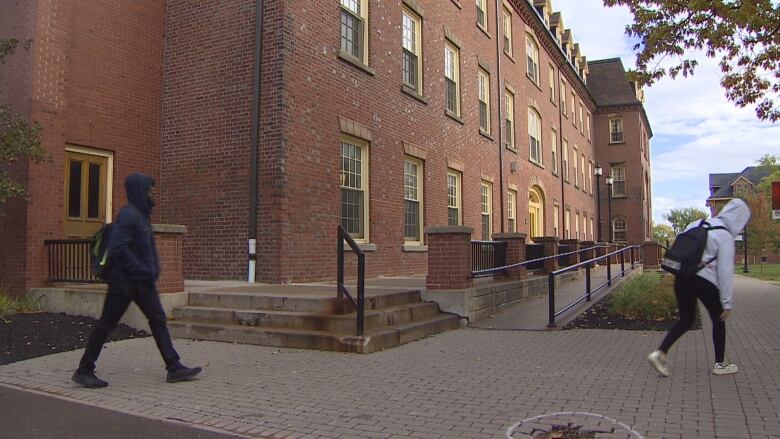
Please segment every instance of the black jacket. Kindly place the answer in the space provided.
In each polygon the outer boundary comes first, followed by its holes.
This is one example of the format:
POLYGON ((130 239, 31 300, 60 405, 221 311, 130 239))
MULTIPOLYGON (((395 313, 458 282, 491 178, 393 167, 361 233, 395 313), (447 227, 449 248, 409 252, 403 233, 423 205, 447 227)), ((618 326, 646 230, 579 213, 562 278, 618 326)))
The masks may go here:
POLYGON ((121 209, 114 223, 109 240, 109 257, 111 261, 111 265, 106 277, 109 282, 124 281, 137 281, 153 285, 159 276, 160 270, 160 265, 150 219, 153 204, 148 195, 154 183, 152 178, 143 174, 136 173, 126 177, 125 186, 127 192, 128 204, 121 209))

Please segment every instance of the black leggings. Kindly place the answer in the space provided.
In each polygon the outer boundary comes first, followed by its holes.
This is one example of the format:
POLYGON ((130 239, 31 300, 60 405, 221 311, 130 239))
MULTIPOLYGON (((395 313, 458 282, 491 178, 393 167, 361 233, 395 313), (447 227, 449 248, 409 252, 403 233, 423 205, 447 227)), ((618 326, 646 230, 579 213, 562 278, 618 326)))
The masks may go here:
POLYGON ((687 278, 677 277, 674 285, 679 314, 679 319, 669 331, 658 348, 666 354, 669 349, 685 332, 689 330, 695 319, 696 298, 698 298, 706 308, 712 322, 712 333, 716 362, 720 363, 724 361, 726 332, 725 322, 719 318, 723 311, 717 287, 707 280, 695 275, 687 278))

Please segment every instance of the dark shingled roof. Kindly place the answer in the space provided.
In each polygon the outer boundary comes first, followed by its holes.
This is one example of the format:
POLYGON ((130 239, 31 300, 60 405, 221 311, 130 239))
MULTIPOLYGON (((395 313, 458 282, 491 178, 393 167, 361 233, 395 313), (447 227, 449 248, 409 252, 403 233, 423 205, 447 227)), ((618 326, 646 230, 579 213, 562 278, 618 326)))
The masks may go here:
POLYGON ((607 59, 588 62, 589 73, 587 87, 596 102, 598 106, 625 105, 642 105, 642 102, 637 99, 635 90, 631 84, 626 78, 626 72, 624 67, 620 58, 607 59))
POLYGON ((718 174, 709 174, 710 187, 717 186, 721 187, 708 198, 734 198, 732 184, 740 177, 744 177, 756 186, 764 177, 769 176, 769 170, 765 168, 753 167, 747 167, 740 173, 718 174))

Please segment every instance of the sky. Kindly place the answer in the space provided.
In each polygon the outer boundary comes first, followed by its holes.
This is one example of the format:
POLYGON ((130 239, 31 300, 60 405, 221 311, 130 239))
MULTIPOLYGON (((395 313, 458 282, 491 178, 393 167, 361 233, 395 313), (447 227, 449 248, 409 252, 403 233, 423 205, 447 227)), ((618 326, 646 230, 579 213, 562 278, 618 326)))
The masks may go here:
MULTIPOLYGON (((672 208, 696 207, 706 211, 705 201, 708 196, 708 177, 710 173, 736 173, 753 164, 764 154, 780 155, 780 124, 758 121, 753 107, 739 108, 727 100, 719 83, 721 74, 716 59, 708 59, 700 53, 696 58, 700 62, 694 77, 673 79, 666 78, 645 89, 645 106, 654 136, 651 140, 652 192, 653 218, 656 223, 669 223, 662 218, 672 208)), ((627 8, 605 8, 601 0, 552 0, 553 10, 561 12, 565 25, 572 30, 574 41, 580 44, 580 52, 590 60, 621 57, 625 68, 633 68, 635 59, 633 44, 625 34, 625 27, 633 21, 627 8)))

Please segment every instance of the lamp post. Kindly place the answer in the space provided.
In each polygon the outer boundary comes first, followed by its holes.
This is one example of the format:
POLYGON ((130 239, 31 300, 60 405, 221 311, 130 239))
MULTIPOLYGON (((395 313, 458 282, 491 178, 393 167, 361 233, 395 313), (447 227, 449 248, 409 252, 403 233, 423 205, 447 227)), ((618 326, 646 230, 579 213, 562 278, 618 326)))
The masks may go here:
POLYGON ((600 207, 600 178, 602 175, 603 171, 602 167, 598 164, 596 164, 594 170, 594 175, 596 176, 597 196, 597 210, 598 232, 598 242, 602 242, 602 221, 600 207))
POLYGON ((743 231, 743 238, 744 256, 744 260, 743 273, 749 273, 748 262, 747 231, 747 225, 745 225, 745 227, 743 231))
POLYGON ((608 187, 608 213, 609 229, 608 242, 612 243, 613 239, 613 233, 612 212, 611 208, 612 188, 614 180, 612 176, 608 176, 606 179, 606 183, 608 187))

